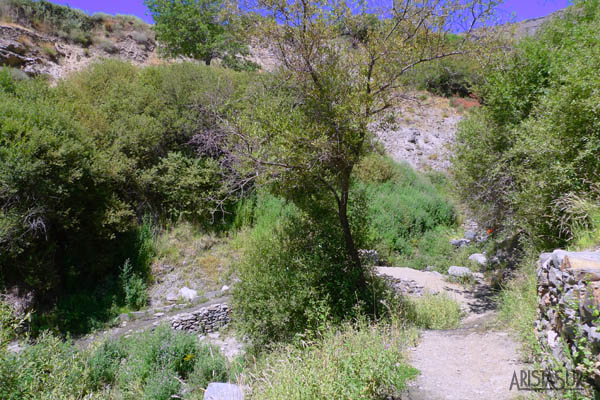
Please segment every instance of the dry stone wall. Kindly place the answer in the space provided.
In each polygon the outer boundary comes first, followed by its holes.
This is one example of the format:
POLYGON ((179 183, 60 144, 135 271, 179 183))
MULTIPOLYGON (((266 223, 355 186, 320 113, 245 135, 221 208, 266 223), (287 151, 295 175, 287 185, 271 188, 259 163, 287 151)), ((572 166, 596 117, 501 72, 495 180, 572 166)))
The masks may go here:
POLYGON ((204 307, 190 313, 183 313, 173 316, 170 320, 171 327, 176 330, 203 333, 209 333, 214 332, 227 325, 231 322, 230 313, 230 309, 228 305, 223 303, 219 303, 204 307))
POLYGON ((600 252, 569 252, 561 250, 556 250, 551 253, 543 253, 539 258, 537 274, 538 308, 538 318, 536 322, 536 334, 543 348, 553 355, 554 359, 570 369, 577 369, 579 365, 572 365, 572 355, 577 354, 584 342, 587 349, 591 351, 590 359, 593 364, 592 373, 589 378, 596 384, 600 383, 600 332, 597 331, 599 318, 600 300, 600 252))

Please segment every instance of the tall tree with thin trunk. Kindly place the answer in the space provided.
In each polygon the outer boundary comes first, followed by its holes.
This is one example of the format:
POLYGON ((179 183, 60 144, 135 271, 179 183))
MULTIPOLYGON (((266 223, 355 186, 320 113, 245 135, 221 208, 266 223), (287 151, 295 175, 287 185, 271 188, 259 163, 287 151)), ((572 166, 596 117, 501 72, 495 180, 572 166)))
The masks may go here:
POLYGON ((343 236, 349 267, 357 273, 357 288, 365 287, 365 277, 351 227, 349 211, 353 170, 368 149, 370 141, 368 125, 378 115, 406 97, 403 87, 403 76, 417 65, 452 56, 481 49, 489 36, 482 27, 491 16, 499 0, 397 0, 393 3, 376 2, 372 7, 364 2, 353 2, 318 0, 258 0, 257 10, 264 17, 257 27, 256 36, 272 47, 281 66, 274 84, 264 86, 246 111, 233 122, 227 124, 231 155, 245 173, 245 182, 256 181, 268 182, 281 194, 302 206, 329 198, 334 206, 343 236), (347 35, 358 31, 359 35, 347 35))

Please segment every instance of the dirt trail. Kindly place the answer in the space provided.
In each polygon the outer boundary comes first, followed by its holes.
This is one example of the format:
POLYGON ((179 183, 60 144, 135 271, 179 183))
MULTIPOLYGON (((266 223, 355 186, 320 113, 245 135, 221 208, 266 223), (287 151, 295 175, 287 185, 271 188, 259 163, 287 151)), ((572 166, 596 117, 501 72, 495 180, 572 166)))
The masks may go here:
POLYGON ((437 293, 443 291, 460 303, 465 315, 460 328, 454 330, 438 331, 423 331, 418 345, 409 352, 410 364, 422 372, 419 377, 409 383, 409 388, 401 399, 406 400, 506 400, 516 398, 518 393, 509 389, 513 373, 523 368, 518 355, 519 345, 509 334, 499 328, 492 298, 493 294, 488 284, 482 281, 472 287, 466 287, 453 283, 446 282, 443 276, 431 272, 419 271, 408 268, 379 268, 379 272, 399 279, 415 281, 427 291, 437 293))

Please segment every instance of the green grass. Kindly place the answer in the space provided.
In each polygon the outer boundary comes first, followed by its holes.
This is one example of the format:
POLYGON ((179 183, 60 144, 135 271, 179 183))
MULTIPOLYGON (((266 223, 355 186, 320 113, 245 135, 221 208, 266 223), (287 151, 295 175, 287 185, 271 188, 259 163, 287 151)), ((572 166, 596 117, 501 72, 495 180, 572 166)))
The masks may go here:
POLYGON ((509 328, 516 332, 524 346, 524 355, 530 357, 539 353, 540 350, 538 342, 534 332, 534 323, 537 317, 537 307, 538 303, 537 294, 536 262, 534 257, 529 257, 523 263, 515 278, 507 284, 499 294, 499 300, 498 298, 500 320, 504 322, 509 328))
POLYGON ((8 400, 27 399, 79 399, 83 398, 106 399, 131 399, 166 400, 183 395, 183 382, 187 384, 187 395, 177 398, 196 399, 202 398, 203 389, 212 381, 226 382, 229 377, 229 364, 216 347, 199 343, 195 335, 172 331, 169 326, 159 326, 154 332, 149 331, 117 339, 110 339, 96 343, 86 350, 80 350, 75 346, 52 335, 44 334, 32 345, 27 345, 23 351, 17 354, 0 351, 0 398, 8 400))
MULTIPOLYGON (((427 176, 415 171, 407 164, 396 163, 387 157, 374 154, 366 157, 357 168, 355 190, 364 192, 367 200, 369 220, 369 238, 374 247, 378 250, 379 254, 390 262, 418 258, 419 254, 432 254, 431 259, 437 258, 441 252, 450 253, 452 249, 447 242, 456 226, 456 213, 454 205, 448 199, 444 192, 449 184, 445 177, 438 175, 427 176), (433 249, 426 248, 432 240, 436 241, 433 249)), ((429 260, 422 259, 419 263, 424 268, 429 260)))
POLYGON ((436 330, 453 329, 457 328, 460 324, 461 312, 460 306, 458 302, 445 293, 434 294, 427 294, 420 298, 409 299, 404 316, 408 321, 423 329, 432 329, 436 330))
POLYGON ((408 365, 403 353, 404 349, 415 337, 415 332, 393 324, 381 324, 371 325, 361 322, 354 325, 347 323, 338 328, 329 328, 320 341, 300 347, 288 346, 272 353, 255 374, 246 375, 252 388, 250 399, 273 400, 351 400, 382 399, 388 396, 399 396, 408 381, 416 375, 418 371, 408 365))

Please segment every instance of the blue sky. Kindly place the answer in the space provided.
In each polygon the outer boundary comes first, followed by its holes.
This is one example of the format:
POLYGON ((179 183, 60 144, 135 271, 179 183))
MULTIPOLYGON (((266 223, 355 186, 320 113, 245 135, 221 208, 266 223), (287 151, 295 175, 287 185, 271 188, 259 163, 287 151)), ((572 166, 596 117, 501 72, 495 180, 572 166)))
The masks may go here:
MULTIPOLYGON (((152 21, 142 0, 51 0, 53 3, 68 5, 72 7, 81 9, 89 13, 100 12, 105 12, 111 14, 130 14, 135 15, 148 22, 152 21)), ((540 17, 565 7, 569 4, 569 0, 505 0, 503 4, 499 8, 504 18, 513 15, 517 21, 531 18, 540 17)))

